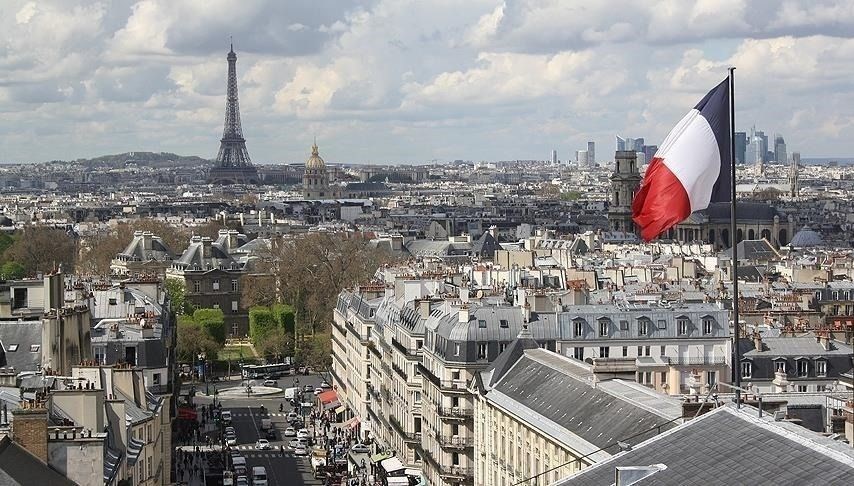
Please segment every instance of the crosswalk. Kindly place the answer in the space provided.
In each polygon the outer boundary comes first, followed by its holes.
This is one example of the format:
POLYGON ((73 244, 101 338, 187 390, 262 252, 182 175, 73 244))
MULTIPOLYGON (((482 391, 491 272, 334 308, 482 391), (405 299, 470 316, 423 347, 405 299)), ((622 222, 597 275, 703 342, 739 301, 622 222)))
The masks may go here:
MULTIPOLYGON (((248 417, 252 416, 257 417, 261 417, 260 413, 238 412, 232 412, 232 417, 248 417)), ((266 415, 270 417, 286 417, 288 413, 281 413, 275 412, 277 413, 267 413, 266 415)))

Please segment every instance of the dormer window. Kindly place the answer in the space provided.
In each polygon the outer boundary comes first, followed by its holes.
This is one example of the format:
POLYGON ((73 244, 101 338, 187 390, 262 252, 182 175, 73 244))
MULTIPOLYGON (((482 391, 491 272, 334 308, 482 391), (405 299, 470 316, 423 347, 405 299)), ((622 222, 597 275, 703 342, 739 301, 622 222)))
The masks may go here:
POLYGON ((677 329, 678 335, 682 336, 686 336, 688 334, 689 320, 683 317, 677 319, 677 329))
POLYGON ((486 320, 481 319, 479 320, 478 321, 478 328, 485 329, 487 326, 486 320))
POLYGON ((584 321, 579 319, 580 320, 575 320, 573 324, 574 329, 573 330, 573 336, 576 337, 582 337, 583 333, 583 329, 584 321))
POLYGON ((703 333, 704 335, 708 335, 712 334, 714 321, 712 318, 703 318, 702 324, 703 326, 703 333))
POLYGON ((649 332, 649 320, 645 319, 642 319, 638 320, 638 336, 647 336, 649 332))
POLYGON ((501 319, 500 322, 500 328, 509 328, 509 321, 505 319, 501 319))
POLYGON ((817 376, 826 376, 827 372, 827 363, 824 359, 820 359, 815 361, 815 371, 817 376))
POLYGON ((17 344, 11 344, 7 350, 7 351, 12 352, 16 352, 18 349, 19 345, 17 344))
POLYGON ((809 374, 809 361, 805 359, 801 359, 797 361, 797 372, 799 377, 807 377, 809 374))
POLYGON ((608 336, 609 332, 609 324, 607 319, 601 319, 599 322, 599 335, 603 337, 604 337, 608 336))
POLYGON ((108 304, 113 306, 116 305, 117 305, 117 299, 115 298, 109 298, 108 303, 108 304))
POLYGON ((774 361, 775 371, 775 373, 786 373, 786 360, 784 359, 778 359, 774 361))
POLYGON ((30 351, 33 352, 38 352, 40 348, 40 345, 36 344, 34 344, 30 346, 30 351))
POLYGON ((752 363, 749 361, 745 361, 741 362, 741 377, 744 378, 751 378, 752 374, 752 363))

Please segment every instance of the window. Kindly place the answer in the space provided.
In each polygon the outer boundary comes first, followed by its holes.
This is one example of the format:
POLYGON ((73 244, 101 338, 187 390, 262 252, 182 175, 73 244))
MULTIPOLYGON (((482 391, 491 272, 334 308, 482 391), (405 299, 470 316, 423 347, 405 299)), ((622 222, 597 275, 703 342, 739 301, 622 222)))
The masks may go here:
POLYGON ((197 281, 193 281, 193 284, 194 292, 197 293, 201 292, 201 281, 195 280, 197 281))
POLYGON ((231 301, 231 308, 232 312, 237 312, 238 310, 238 301, 234 300, 235 301, 231 301))
POLYGON ((599 325, 599 332, 600 336, 607 336, 608 334, 608 321, 606 320, 600 320, 599 325))
POLYGON ((154 385, 160 385, 161 376, 160 373, 154 373, 152 376, 152 380, 154 385))
POLYGON ((238 280, 234 279, 232 280, 231 281, 231 291, 233 292, 237 292, 239 291, 239 287, 238 280))
POLYGON ((416 349, 421 349, 423 346, 423 340, 419 340, 421 339, 417 340, 416 341, 416 349))
POLYGON ((604 347, 599 347, 599 356, 603 358, 608 358, 609 356, 609 350, 610 348, 606 346, 602 346, 604 347))
POLYGON ((750 378, 752 375, 752 363, 748 361, 743 361, 741 364, 741 374, 742 378, 750 378))
POLYGON ((712 334, 713 328, 713 319, 709 318, 704 318, 703 321, 703 334, 707 335, 712 334))
POLYGON ((689 320, 687 319, 678 319, 677 322, 677 329, 678 335, 679 335, 683 336, 688 334, 688 328, 689 320))
POLYGON ((584 353, 584 348, 582 347, 575 347, 573 351, 574 351, 574 358, 580 361, 583 361, 584 353))
POLYGON ((826 365, 827 365, 826 361, 822 360, 818 360, 816 361, 815 362, 815 371, 817 376, 826 376, 826 365))
POLYGON ((644 356, 651 356, 651 347, 649 346, 644 346, 644 356))
POLYGON ((94 358, 97 363, 101 364, 105 364, 105 357, 106 359, 105 352, 105 348, 101 346, 97 346, 99 347, 94 347, 94 358))
POLYGON ((660 383, 661 385, 665 385, 667 382, 667 373, 666 371, 662 371, 661 373, 660 371, 660 383))
POLYGON ((645 336, 647 335, 649 330, 648 327, 649 321, 648 321, 644 319, 638 321, 638 335, 641 336, 645 336))
POLYGON ((662 345, 661 347, 660 345, 660 351, 659 356, 664 357, 666 357, 666 346, 662 345))
POLYGON ((212 282, 212 290, 217 291, 220 289, 220 284, 219 279, 214 279, 212 282))
POLYGON ((455 343, 454 346, 454 350, 455 350, 454 354, 455 356, 459 356, 460 355, 461 347, 460 343, 455 343))
POLYGON ((33 352, 38 352, 40 348, 40 345, 38 344, 32 344, 30 347, 30 351, 33 352))
POLYGON ((7 350, 7 351, 12 352, 16 352, 19 346, 18 344, 11 344, 7 350))
POLYGON ((485 343, 482 343, 478 344, 478 359, 483 360, 483 359, 487 359, 487 344, 485 343))
POLYGON ((619 329, 622 331, 627 331, 629 328, 629 322, 626 320, 620 320, 619 323, 619 329))
POLYGON ((503 352, 506 348, 507 347, 507 343, 505 342, 501 342, 499 346, 499 352, 503 352))
POLYGON ((808 386, 806 385, 798 385, 797 390, 798 388, 798 392, 807 392, 808 390, 808 386))
POLYGON ((628 347, 626 346, 622 346, 622 356, 624 357, 628 357, 628 347))
POLYGON ((214 303, 213 306, 214 309, 220 309, 220 307, 219 303, 214 303))
POLYGON ((460 371, 456 370, 458 371, 452 371, 452 379, 455 380, 459 380, 461 375, 460 376, 460 371))
POLYGON ((786 361, 781 359, 782 360, 776 360, 775 363, 775 373, 779 372, 780 373, 786 373, 786 361))
POLYGON ((652 380, 652 373, 650 372, 638 372, 638 382, 642 384, 651 384, 652 380))
POLYGON ((505 319, 501 319, 500 322, 500 328, 509 328, 509 321, 505 319))
POLYGON ((117 305, 117 299, 115 298, 109 298, 108 303, 108 304, 112 306, 117 305))
POLYGON ((657 322, 657 329, 660 330, 664 330, 667 328, 667 324, 666 320, 662 319, 659 319, 657 322))
POLYGON ((707 371, 706 374, 706 382, 709 387, 712 387, 716 385, 717 381, 716 382, 716 377, 717 375, 715 371, 707 371))
POLYGON ((583 333, 583 325, 582 321, 575 321, 574 324, 574 337, 581 337, 583 333))
POLYGON ((803 359, 797 362, 797 368, 798 376, 800 377, 804 377, 808 376, 809 372, 809 363, 807 360, 803 359))
POLYGON ((486 322, 486 320, 481 319, 479 320, 478 321, 478 328, 479 328, 483 329, 487 327, 486 322))

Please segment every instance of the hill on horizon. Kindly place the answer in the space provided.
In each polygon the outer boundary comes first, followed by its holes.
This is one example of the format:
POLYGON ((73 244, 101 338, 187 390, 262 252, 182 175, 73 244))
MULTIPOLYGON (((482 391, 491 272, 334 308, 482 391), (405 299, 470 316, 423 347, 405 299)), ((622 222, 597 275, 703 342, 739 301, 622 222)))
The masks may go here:
POLYGON ((87 159, 83 158, 73 161, 91 168, 121 168, 133 164, 138 166, 159 167, 168 167, 194 165, 207 165, 212 164, 213 160, 195 156, 183 156, 166 152, 155 152, 135 151, 120 154, 106 155, 87 159))

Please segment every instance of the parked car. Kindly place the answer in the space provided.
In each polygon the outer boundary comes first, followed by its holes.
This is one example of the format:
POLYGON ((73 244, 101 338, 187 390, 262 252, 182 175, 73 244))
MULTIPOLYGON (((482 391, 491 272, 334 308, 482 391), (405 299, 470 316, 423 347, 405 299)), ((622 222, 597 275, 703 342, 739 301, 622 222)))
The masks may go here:
POLYGON ((304 385, 303 390, 305 392, 312 392, 314 391, 314 387, 311 385, 304 385))
POLYGON ((249 486, 249 482, 247 477, 245 476, 238 476, 235 482, 235 486, 249 486))
POLYGON ((319 384, 320 388, 325 389, 331 389, 332 387, 328 382, 324 381, 322 381, 320 385, 319 384))
POLYGON ((236 435, 234 434, 228 434, 228 432, 225 436, 227 445, 232 446, 237 444, 236 435))
POLYGON ((267 450, 271 448, 271 446, 268 440, 266 439, 261 438, 256 441, 255 448, 258 450, 267 450))
POLYGON ((298 374, 307 374, 307 367, 303 366, 299 366, 297 370, 298 374))
POLYGON ((221 412, 221 419, 224 424, 229 425, 231 424, 232 420, 232 416, 231 412, 226 410, 221 412))
POLYGON ((293 439, 288 443, 288 447, 292 448, 296 448, 301 446, 304 445, 304 444, 297 439, 293 439))
POLYGON ((232 426, 228 426, 224 428, 226 434, 235 434, 235 428, 232 426))
POLYGON ((356 443, 350 448, 351 452, 358 453, 368 453, 370 452, 370 448, 366 444, 356 443))
POLYGON ((277 381, 273 379, 268 379, 263 382, 263 384, 264 386, 273 387, 277 386, 277 381))
POLYGON ((314 391, 314 395, 317 396, 318 396, 325 391, 324 389, 320 388, 316 388, 314 391))
POLYGON ((305 428, 301 428, 297 433, 297 437, 300 438, 310 438, 311 436, 310 432, 305 428))
POLYGON ((294 455, 299 456, 304 456, 308 455, 308 451, 307 447, 303 445, 300 445, 294 449, 294 455))
POLYGON ((299 415, 296 413, 292 411, 287 414, 287 421, 290 422, 295 420, 299 418, 299 415))
POLYGON ((284 434, 285 437, 295 437, 297 434, 296 428, 290 426, 285 429, 284 434))

